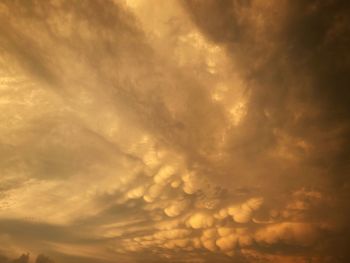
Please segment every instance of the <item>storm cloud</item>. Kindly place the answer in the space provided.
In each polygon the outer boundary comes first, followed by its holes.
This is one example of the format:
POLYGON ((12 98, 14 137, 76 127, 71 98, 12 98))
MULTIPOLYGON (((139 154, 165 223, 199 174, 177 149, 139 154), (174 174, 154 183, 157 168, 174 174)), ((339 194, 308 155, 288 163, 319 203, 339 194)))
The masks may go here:
POLYGON ((350 103, 349 99, 350 39, 349 3, 339 0, 203 0, 117 0, 65 1, 4 0, 0 5, 0 262, 72 263, 85 262, 209 262, 348 262, 350 256, 347 247, 350 241, 349 218, 350 103))

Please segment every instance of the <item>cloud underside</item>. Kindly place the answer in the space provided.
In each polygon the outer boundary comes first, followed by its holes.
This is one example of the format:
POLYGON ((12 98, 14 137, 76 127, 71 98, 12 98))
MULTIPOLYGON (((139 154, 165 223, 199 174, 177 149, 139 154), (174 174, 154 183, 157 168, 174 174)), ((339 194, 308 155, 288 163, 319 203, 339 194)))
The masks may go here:
POLYGON ((53 1, 4 1, 0 5, 0 262, 72 263, 85 262, 305 262, 348 262, 349 221, 349 96, 350 38, 349 4, 340 0, 320 1, 284 0, 193 0, 183 1, 139 0, 53 1))

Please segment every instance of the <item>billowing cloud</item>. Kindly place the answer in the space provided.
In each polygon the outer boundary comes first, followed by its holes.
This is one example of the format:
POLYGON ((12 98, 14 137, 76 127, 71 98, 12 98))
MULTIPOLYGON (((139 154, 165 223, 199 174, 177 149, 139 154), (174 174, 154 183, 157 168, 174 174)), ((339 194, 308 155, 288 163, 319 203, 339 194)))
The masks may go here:
POLYGON ((31 0, 9 1, 0 2, 0 256, 0 262, 72 263, 85 262, 285 262, 347 262, 349 237, 349 128, 349 40, 350 22, 348 16, 350 5, 340 0, 321 1, 237 0, 116 0, 76 1, 60 0, 38 1, 31 0))

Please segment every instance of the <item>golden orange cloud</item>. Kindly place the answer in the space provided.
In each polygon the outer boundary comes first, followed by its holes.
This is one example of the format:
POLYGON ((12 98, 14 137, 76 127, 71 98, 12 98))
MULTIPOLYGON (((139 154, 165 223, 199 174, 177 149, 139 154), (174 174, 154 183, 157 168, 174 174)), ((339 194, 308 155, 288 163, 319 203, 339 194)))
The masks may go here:
POLYGON ((3 0, 0 7, 0 263, 21 262, 51 263, 108 262, 220 262, 348 262, 349 218, 349 97, 348 85, 350 21, 348 15, 350 5, 340 0, 322 1, 280 0, 101 0, 81 1, 75 0, 17 1, 3 0))

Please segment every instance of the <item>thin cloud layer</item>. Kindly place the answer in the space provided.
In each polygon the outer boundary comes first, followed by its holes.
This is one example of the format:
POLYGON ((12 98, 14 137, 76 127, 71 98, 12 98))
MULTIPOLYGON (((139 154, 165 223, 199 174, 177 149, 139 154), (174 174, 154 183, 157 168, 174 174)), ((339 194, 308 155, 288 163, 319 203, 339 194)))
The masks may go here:
POLYGON ((347 222, 349 218, 349 98, 348 85, 350 20, 347 15, 350 5, 342 1, 213 0, 165 1, 156 0, 24 1, 1 1, 0 9, 0 262, 72 263, 87 262, 253 262, 347 262, 349 255, 347 248, 350 234, 347 222))

